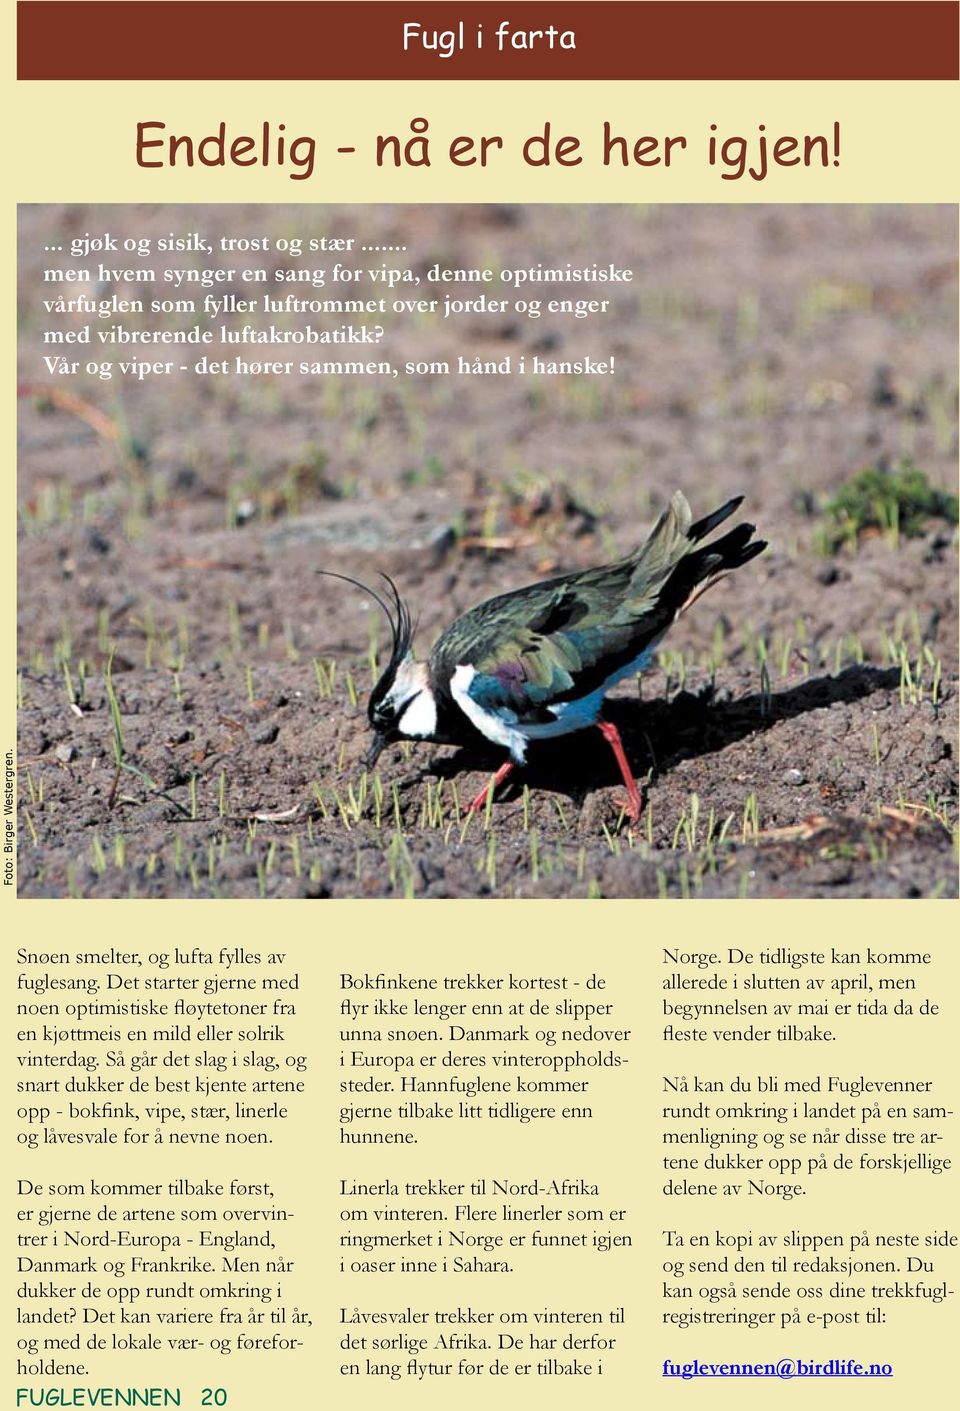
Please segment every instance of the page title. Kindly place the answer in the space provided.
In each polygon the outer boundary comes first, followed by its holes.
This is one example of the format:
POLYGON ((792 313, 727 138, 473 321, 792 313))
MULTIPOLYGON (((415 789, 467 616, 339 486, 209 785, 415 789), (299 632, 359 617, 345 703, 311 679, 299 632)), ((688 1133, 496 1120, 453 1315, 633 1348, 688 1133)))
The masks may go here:
MULTIPOLYGON (((530 169, 594 167, 610 168, 673 169, 691 161, 704 163, 724 180, 763 182, 772 170, 840 167, 841 125, 836 120, 815 132, 769 132, 762 121, 749 133, 725 132, 719 123, 710 123, 705 133, 628 133, 603 120, 592 133, 565 132, 551 120, 535 123, 526 135, 509 140, 496 133, 455 133, 440 137, 433 135, 428 117, 412 117, 405 131, 377 134, 367 155, 378 168, 426 168, 443 164, 458 169, 491 168, 508 155, 511 146, 530 169)), ((356 159, 358 147, 331 141, 327 147, 313 134, 290 134, 284 122, 261 121, 245 132, 233 132, 224 120, 207 133, 175 133, 161 120, 146 120, 136 123, 135 156, 138 167, 157 170, 181 167, 285 169, 291 180, 310 180, 323 161, 356 159)))
POLYGON ((489 48, 501 53, 513 50, 521 52, 568 50, 576 50, 576 31, 570 28, 562 29, 552 24, 543 29, 528 30, 514 28, 509 21, 504 20, 486 37, 484 23, 468 28, 462 20, 449 29, 430 29, 417 22, 403 23, 403 48, 405 52, 424 50, 435 52, 439 58, 449 59, 471 47, 479 51, 489 48))

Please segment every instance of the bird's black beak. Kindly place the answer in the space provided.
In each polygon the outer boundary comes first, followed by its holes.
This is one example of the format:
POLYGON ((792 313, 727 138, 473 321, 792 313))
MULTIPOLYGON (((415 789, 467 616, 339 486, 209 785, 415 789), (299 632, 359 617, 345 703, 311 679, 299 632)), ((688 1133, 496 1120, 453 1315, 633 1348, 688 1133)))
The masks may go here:
POLYGON ((372 770, 379 756, 386 744, 386 740, 384 736, 378 733, 374 735, 373 741, 364 759, 364 765, 367 770, 372 770))

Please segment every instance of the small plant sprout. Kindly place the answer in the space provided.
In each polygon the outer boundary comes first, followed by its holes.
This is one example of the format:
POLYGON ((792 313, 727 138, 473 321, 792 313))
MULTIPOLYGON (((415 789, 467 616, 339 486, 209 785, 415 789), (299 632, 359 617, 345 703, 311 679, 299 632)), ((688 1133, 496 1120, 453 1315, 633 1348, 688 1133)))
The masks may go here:
POLYGON ((407 899, 413 898, 415 891, 415 868, 406 841, 401 830, 397 828, 392 835, 386 854, 389 881, 393 890, 398 891, 407 899))
POLYGON ((332 697, 336 673, 336 662, 332 659, 325 660, 318 658, 313 658, 313 664, 319 695, 324 699, 332 697))
POLYGON ((443 790, 445 781, 441 780, 434 786, 431 780, 427 780, 424 796, 422 801, 419 821, 421 828, 440 828, 444 826, 443 805, 443 790))
POLYGON ((369 774, 364 770, 355 791, 352 781, 348 783, 347 792, 347 799, 350 815, 355 823, 359 823, 365 810, 369 787, 369 774))
POLYGON ((483 870, 491 891, 496 889, 497 881, 497 840, 495 834, 490 833, 487 840, 486 854, 482 864, 483 870))
POLYGON ((300 660, 301 654, 295 643, 293 625, 288 622, 284 622, 283 627, 283 639, 286 656, 288 661, 293 665, 297 664, 300 660))
POLYGON ((707 664, 712 683, 714 682, 717 674, 725 662, 727 647, 726 633, 724 624, 722 620, 718 620, 714 627, 709 655, 707 660, 707 664))
POLYGON ((98 834, 94 834, 91 845, 92 859, 92 863, 94 870, 98 875, 102 875, 106 871, 107 863, 105 854, 101 840, 98 834))
POLYGON ((942 671, 942 659, 936 656, 929 642, 923 645, 923 660, 930 669, 931 673, 930 689, 930 699, 935 708, 940 705, 940 690, 942 671))
POLYGON ((144 666, 148 670, 153 666, 153 656, 157 633, 154 608, 152 604, 147 604, 144 613, 142 627, 144 638, 144 666))
POLYGON ((123 767, 126 751, 119 703, 113 681, 113 666, 115 647, 111 652, 105 668, 105 686, 110 710, 113 733, 112 742, 116 771, 110 796, 111 808, 115 798, 120 773, 123 767))
POLYGON ((333 786, 332 791, 335 804, 338 810, 345 830, 349 833, 352 829, 351 819, 348 810, 347 805, 342 798, 337 789, 333 786))
POLYGON ((782 636, 778 635, 774 638, 775 648, 778 653, 779 674, 781 678, 789 677, 793 642, 791 636, 782 636))
POLYGON ((239 652, 241 645, 241 625, 239 608, 236 600, 230 600, 227 605, 228 621, 228 638, 231 652, 234 656, 239 652))

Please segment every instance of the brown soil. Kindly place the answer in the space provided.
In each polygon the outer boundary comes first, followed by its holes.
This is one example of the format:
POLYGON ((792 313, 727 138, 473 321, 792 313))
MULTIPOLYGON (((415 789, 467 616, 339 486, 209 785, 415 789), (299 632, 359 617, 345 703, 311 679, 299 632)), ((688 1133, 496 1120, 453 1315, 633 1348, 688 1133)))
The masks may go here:
POLYGON ((831 556, 822 546, 822 500, 860 468, 912 459, 936 486, 953 489, 957 448, 956 212, 944 207, 666 207, 643 208, 27 208, 22 215, 21 377, 39 382, 43 247, 65 232, 216 230, 360 235, 371 243, 407 245, 413 267, 615 261, 637 271, 607 315, 578 320, 508 314, 385 325, 384 350, 397 359, 616 357, 613 377, 425 376, 396 379, 149 379, 141 383, 70 380, 68 386, 121 428, 118 446, 69 409, 32 396, 21 400, 19 474, 19 885, 22 896, 187 897, 931 896, 956 894, 957 563, 955 530, 937 520, 914 539, 875 533, 831 556), (503 757, 421 746, 385 750, 374 780, 362 781, 371 636, 386 637, 365 595, 314 573, 322 567, 371 581, 391 573, 419 617, 420 650, 462 609, 540 576, 602 562, 637 544, 674 487, 702 514, 737 492, 770 549, 703 598, 665 640, 660 667, 615 692, 609 706, 645 790, 645 814, 634 836, 621 827, 617 767, 596 730, 533 749, 527 771, 464 831, 458 812, 503 757), (118 775, 104 665, 111 649, 126 767, 118 775))

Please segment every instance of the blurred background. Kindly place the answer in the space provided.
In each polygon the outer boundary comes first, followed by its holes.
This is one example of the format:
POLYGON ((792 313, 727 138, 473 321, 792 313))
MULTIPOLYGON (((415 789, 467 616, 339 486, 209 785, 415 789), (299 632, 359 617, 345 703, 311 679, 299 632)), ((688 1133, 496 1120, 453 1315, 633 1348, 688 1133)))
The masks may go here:
MULTIPOLYGON (((18 682, 21 772, 20 890, 31 895, 938 895, 954 891, 956 660, 957 210, 931 206, 123 207, 21 207, 18 682), (771 549, 703 600, 672 632, 643 686, 624 683, 622 729, 650 794, 641 837, 621 837, 611 769, 584 736, 545 753, 519 791, 463 837, 460 798, 496 760, 449 762, 424 780, 430 747, 384 755, 376 780, 361 774, 365 701, 387 636, 367 595, 314 575, 321 566, 371 581, 389 571, 420 618, 420 651, 460 610, 535 578, 601 562, 632 549, 677 487, 700 515, 737 492, 771 549), (44 284, 45 247, 106 230, 120 236, 345 237, 407 251, 380 255, 150 256, 150 266, 263 264, 267 269, 385 261, 413 269, 615 263, 635 271, 629 285, 524 285, 520 297, 606 297, 610 309, 583 319, 509 312, 458 317, 375 314, 384 336, 375 348, 229 348, 253 359, 390 358, 395 364, 511 360, 507 376, 50 378, 44 367, 45 298, 90 288, 44 284), (614 376, 517 376, 517 360, 609 359, 614 376)), ((515 297, 495 280, 491 286, 397 287, 398 296, 515 297)), ((268 284, 271 297, 350 294, 329 284, 268 284)), ((181 327, 191 318, 122 315, 128 327, 181 327)), ((249 322, 296 326, 305 318, 254 314, 249 322)), ((314 327, 362 321, 315 315, 314 327)), ((239 280, 211 291, 250 295, 239 280)))

